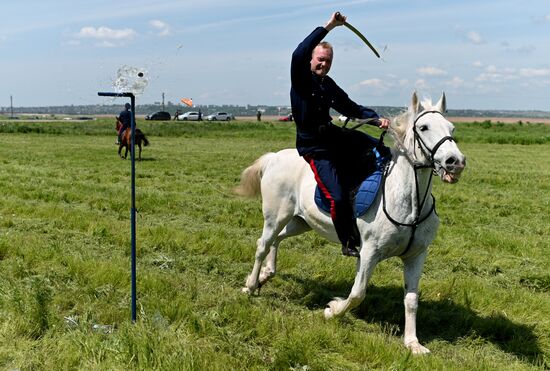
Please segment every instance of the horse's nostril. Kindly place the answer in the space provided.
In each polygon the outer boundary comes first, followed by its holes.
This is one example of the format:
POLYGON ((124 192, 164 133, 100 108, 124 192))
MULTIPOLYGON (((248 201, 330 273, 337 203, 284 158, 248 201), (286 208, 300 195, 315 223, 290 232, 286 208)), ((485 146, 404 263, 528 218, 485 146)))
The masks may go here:
POLYGON ((452 165, 456 163, 457 161, 457 160, 454 156, 450 156, 445 162, 446 165, 452 165))

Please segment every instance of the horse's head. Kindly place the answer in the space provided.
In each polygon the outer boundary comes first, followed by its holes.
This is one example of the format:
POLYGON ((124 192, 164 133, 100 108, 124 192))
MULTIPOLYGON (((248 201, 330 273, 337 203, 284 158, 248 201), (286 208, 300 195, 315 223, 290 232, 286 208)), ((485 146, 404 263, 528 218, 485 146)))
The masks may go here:
POLYGON ((115 127, 117 131, 118 133, 118 131, 122 125, 122 122, 121 122, 119 117, 117 115, 116 118, 116 123, 115 127))
POLYGON ((393 131, 410 155, 414 157, 413 161, 422 167, 430 167, 437 173, 444 182, 453 183, 457 182, 466 164, 466 160, 456 144, 454 137, 454 125, 442 115, 446 110, 446 99, 444 93, 438 103, 434 105, 429 99, 420 102, 415 91, 412 97, 412 101, 408 111, 397 117, 392 123, 393 131))

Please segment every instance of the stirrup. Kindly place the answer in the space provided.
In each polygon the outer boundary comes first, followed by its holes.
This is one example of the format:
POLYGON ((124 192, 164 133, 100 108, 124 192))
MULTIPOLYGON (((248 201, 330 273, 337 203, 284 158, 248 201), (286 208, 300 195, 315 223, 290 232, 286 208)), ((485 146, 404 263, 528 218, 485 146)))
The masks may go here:
POLYGON ((355 257, 359 258, 360 256, 360 254, 356 247, 351 244, 348 243, 348 246, 342 245, 342 249, 341 250, 343 255, 346 256, 355 257))

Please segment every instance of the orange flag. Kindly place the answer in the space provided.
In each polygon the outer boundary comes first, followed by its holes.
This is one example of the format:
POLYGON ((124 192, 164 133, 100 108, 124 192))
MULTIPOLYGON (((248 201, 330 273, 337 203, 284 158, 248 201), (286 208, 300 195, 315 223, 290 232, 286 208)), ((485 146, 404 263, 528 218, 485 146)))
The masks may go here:
POLYGON ((181 100, 180 101, 190 107, 194 106, 193 105, 193 103, 192 99, 188 98, 181 98, 181 100))

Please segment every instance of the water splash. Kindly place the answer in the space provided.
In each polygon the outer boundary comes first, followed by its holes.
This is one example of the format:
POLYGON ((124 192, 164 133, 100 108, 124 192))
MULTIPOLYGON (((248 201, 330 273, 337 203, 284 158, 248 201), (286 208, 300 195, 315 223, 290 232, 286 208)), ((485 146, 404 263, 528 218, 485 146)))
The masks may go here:
POLYGON ((119 93, 126 92, 130 92, 137 96, 141 95, 144 91, 147 86, 149 81, 148 77, 148 73, 145 69, 126 65, 122 65, 117 71, 116 79, 113 82, 113 87, 115 92, 119 93))

